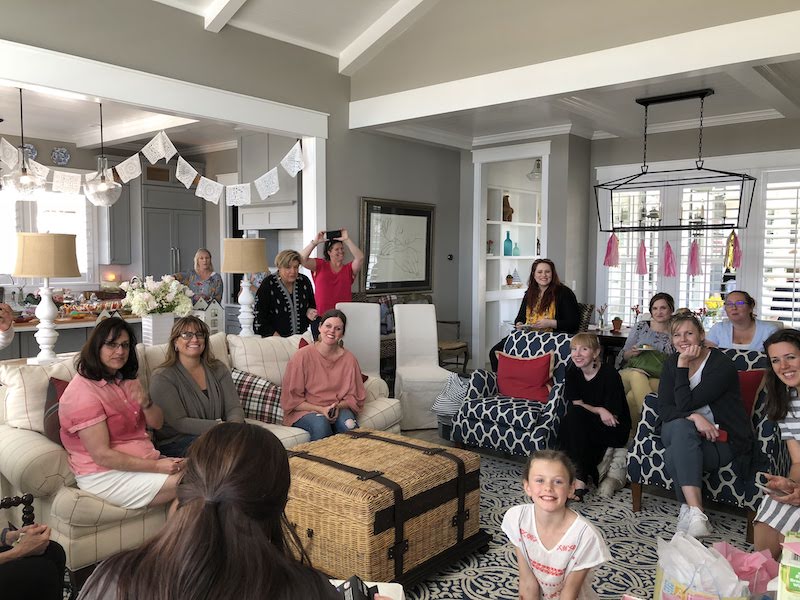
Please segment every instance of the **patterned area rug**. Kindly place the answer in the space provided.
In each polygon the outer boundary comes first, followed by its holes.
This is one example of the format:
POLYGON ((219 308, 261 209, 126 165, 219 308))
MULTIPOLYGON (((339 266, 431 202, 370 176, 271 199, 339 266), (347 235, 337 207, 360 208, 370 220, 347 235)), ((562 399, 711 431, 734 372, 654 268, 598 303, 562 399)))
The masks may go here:
MULTIPOLYGON (((482 456, 481 465, 481 527, 494 538, 488 551, 472 555, 405 592, 408 600, 453 600, 518 599, 518 586, 516 560, 513 550, 500 529, 504 513, 509 507, 528 501, 521 488, 522 464, 482 456)), ((651 598, 657 561, 656 538, 670 538, 674 533, 679 505, 676 500, 644 493, 641 513, 634 513, 631 508, 631 495, 628 489, 618 491, 610 500, 592 493, 586 496, 583 503, 572 504, 574 508, 601 529, 614 559, 596 570, 594 587, 602 600, 618 600, 624 592, 643 598, 651 598)), ((748 549, 745 539, 746 519, 742 516, 711 510, 707 511, 716 534, 706 540, 706 544, 724 540, 744 549, 748 549)))

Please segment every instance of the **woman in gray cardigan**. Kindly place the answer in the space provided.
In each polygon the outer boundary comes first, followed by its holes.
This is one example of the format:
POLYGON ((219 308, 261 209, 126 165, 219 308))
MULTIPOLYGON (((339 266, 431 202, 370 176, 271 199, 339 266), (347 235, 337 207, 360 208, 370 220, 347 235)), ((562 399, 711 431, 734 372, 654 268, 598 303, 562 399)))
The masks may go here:
POLYGON ((150 383, 150 396, 161 408, 164 414, 164 424, 161 429, 155 431, 156 446, 164 456, 183 457, 194 440, 200 435, 222 421, 244 422, 244 413, 229 370, 221 361, 215 359, 208 344, 209 331, 205 323, 193 315, 176 320, 172 330, 164 363, 157 368, 150 383))

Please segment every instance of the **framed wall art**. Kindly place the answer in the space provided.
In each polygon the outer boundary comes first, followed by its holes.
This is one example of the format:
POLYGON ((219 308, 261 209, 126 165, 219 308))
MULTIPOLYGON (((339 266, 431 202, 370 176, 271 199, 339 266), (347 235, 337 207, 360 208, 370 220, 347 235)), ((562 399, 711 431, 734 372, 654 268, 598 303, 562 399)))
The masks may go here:
POLYGON ((362 288, 368 293, 392 293, 410 291, 432 291, 432 255, 435 205, 361 197, 361 239, 364 246, 365 264, 362 270, 362 288))

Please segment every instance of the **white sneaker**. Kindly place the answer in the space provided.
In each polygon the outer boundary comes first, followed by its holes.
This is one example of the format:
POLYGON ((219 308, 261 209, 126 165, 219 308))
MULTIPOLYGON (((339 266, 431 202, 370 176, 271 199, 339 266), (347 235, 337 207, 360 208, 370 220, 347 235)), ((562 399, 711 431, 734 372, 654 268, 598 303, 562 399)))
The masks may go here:
POLYGON ((700 508, 692 507, 689 511, 687 519, 688 523, 687 534, 696 538, 706 537, 712 534, 713 530, 708 518, 700 508))
POLYGON ((689 526, 689 522, 688 518, 690 510, 690 507, 685 503, 681 505, 681 506, 676 527, 676 531, 686 533, 689 526))

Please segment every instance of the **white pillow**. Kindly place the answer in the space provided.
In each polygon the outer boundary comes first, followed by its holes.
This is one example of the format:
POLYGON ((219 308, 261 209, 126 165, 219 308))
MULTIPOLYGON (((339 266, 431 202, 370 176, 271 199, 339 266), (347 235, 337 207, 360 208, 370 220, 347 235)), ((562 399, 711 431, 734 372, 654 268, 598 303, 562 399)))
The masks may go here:
POLYGON ((44 433, 43 418, 49 382, 50 377, 70 381, 75 375, 74 356, 45 366, 29 365, 0 365, 0 383, 6 387, 5 396, 5 415, 6 423, 13 427, 44 433))
POLYGON ((263 338, 258 336, 242 337, 235 335, 228 335, 227 338, 231 361, 231 366, 268 380, 280 386, 289 358, 298 350, 300 340, 302 336, 296 335, 285 338, 277 336, 271 336, 263 338))

